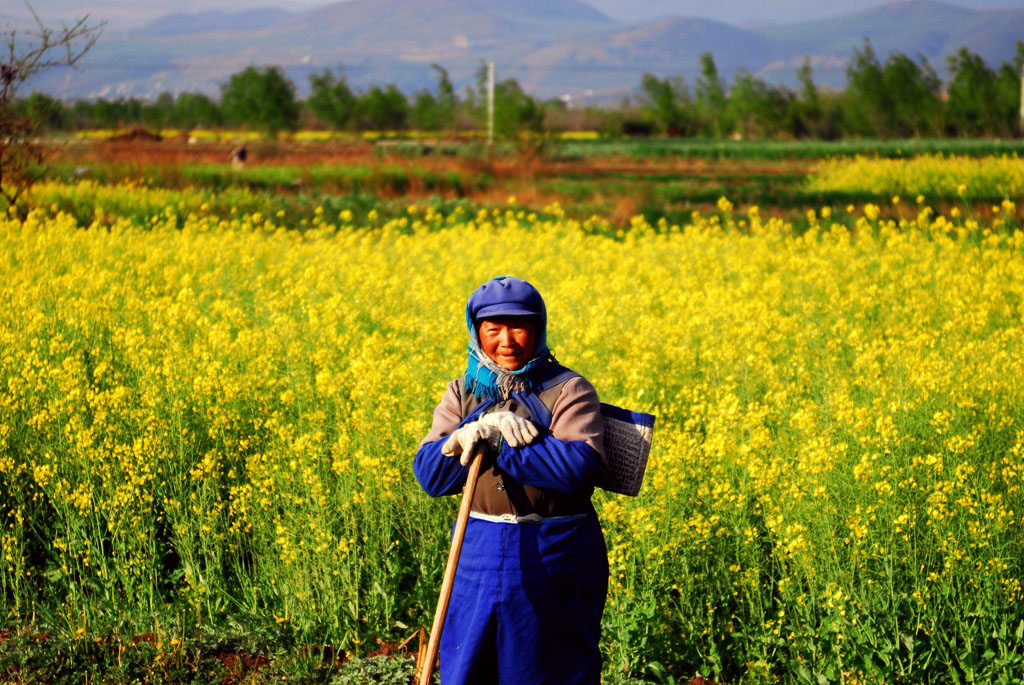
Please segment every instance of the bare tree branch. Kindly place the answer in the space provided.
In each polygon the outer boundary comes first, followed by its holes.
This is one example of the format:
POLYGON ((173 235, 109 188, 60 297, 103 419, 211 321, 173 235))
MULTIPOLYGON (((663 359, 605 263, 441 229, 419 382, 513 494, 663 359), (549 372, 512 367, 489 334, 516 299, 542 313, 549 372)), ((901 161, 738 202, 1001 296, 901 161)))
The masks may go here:
POLYGON ((0 199, 6 202, 8 208, 17 206, 18 201, 27 193, 35 179, 42 161, 42 150, 35 138, 37 123, 19 112, 18 91, 27 81, 45 70, 56 67, 74 67, 96 43, 106 22, 90 24, 88 13, 69 24, 62 23, 59 29, 48 27, 29 2, 24 1, 36 24, 35 29, 22 32, 27 39, 20 39, 16 29, 10 28, 0 33, 0 41, 7 58, 0 63, 0 199))

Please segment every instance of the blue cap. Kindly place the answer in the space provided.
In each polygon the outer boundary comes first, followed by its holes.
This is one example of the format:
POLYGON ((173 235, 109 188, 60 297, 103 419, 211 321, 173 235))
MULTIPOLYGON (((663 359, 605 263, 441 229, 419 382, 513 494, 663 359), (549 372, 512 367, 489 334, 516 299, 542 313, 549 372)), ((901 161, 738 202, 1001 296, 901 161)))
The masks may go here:
POLYGON ((484 319, 505 316, 518 316, 531 315, 545 318, 546 312, 544 301, 536 288, 526 281, 511 277, 499 277, 491 280, 479 287, 471 296, 467 305, 467 312, 472 322, 477 323, 484 319))

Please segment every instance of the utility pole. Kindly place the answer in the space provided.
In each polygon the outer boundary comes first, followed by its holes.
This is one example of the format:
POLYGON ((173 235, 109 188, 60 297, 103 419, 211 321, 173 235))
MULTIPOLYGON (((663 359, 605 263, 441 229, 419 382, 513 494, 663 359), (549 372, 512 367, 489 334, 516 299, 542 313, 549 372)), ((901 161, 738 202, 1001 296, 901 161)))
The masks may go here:
POLYGON ((495 63, 492 61, 487 63, 487 105, 488 109, 487 132, 487 145, 489 151, 493 145, 494 129, 494 100, 495 78, 495 63))

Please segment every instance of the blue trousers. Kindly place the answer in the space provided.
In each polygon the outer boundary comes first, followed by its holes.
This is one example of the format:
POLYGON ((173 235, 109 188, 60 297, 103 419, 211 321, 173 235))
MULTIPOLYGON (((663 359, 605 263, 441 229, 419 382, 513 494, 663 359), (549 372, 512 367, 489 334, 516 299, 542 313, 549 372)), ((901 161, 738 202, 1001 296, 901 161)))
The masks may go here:
POLYGON ((599 685, 602 660, 599 648, 602 615, 608 588, 608 556, 598 520, 593 515, 578 520, 512 524, 469 519, 440 646, 440 672, 442 685, 541 685, 599 685))

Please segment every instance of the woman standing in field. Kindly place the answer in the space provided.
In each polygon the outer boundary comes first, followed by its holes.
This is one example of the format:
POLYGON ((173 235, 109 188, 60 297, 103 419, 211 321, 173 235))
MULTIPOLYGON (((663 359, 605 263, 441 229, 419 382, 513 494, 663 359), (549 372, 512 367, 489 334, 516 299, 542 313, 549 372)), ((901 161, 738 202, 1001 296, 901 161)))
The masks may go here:
POLYGON ((525 280, 498 277, 479 287, 468 300, 469 357, 465 375, 451 382, 434 412, 432 428, 420 445, 414 461, 415 476, 429 496, 457 494, 466 482, 469 456, 480 442, 486 447, 440 647, 441 675, 444 685, 467 683, 600 683, 601 662, 599 647, 601 617, 607 592, 608 564, 603 535, 590 498, 604 459, 603 426, 598 395, 589 381, 556 362, 546 343, 547 313, 541 294, 525 280))

